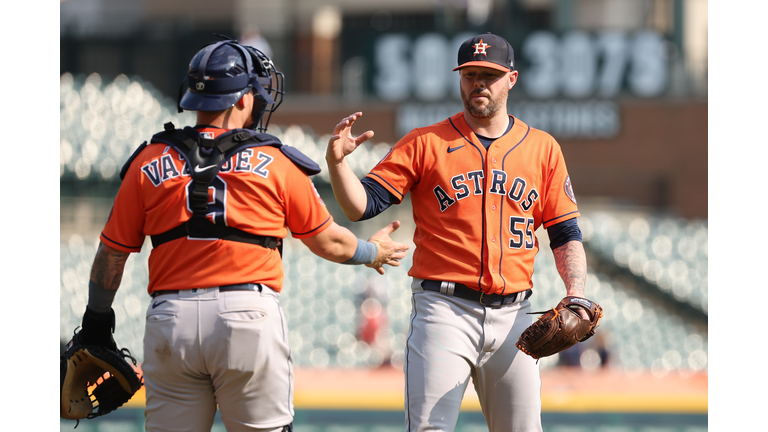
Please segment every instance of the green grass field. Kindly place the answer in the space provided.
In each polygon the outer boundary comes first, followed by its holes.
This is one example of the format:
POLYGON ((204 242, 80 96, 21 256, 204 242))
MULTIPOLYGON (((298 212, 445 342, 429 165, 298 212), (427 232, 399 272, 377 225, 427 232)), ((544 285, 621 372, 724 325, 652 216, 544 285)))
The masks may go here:
MULTIPOLYGON (((544 432, 707 432, 708 415, 704 414, 634 413, 567 413, 545 412, 542 416, 544 432)), ((403 411, 336 410, 297 410, 294 425, 294 432, 403 432, 403 411)), ((138 432, 144 430, 144 421, 143 410, 138 408, 122 408, 100 419, 81 421, 76 432, 138 432)), ((488 430, 481 413, 474 411, 467 411, 460 414, 455 432, 483 432, 488 430)), ((61 420, 61 431, 72 431, 75 425, 74 421, 61 420)), ((226 432, 218 414, 211 432, 226 432)))

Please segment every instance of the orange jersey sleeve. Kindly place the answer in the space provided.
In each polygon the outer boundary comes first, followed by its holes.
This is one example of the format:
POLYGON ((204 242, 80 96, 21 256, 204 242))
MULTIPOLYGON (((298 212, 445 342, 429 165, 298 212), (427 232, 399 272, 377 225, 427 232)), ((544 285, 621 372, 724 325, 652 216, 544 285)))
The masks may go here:
POLYGON ((410 192, 415 225, 413 264, 408 275, 419 278, 459 282, 488 293, 505 294, 531 289, 534 259, 539 249, 535 229, 580 216, 560 147, 549 134, 532 128, 515 117, 511 131, 495 141, 487 151, 460 114, 428 127, 415 129, 400 140, 389 153, 368 175, 400 199, 410 192))
MULTIPOLYGON (((312 237, 331 226, 333 220, 308 176, 296 166, 277 147, 263 146, 246 149, 234 155, 225 163, 209 187, 208 217, 212 222, 240 229, 255 234, 285 238, 289 231, 296 238, 312 237)), ((100 238, 108 246, 127 252, 140 252, 145 237, 163 233, 188 220, 191 215, 188 193, 191 180, 188 167, 177 151, 164 144, 152 144, 146 147, 131 164, 117 194, 112 211, 100 238)), ((276 291, 282 290, 283 268, 279 251, 245 243, 215 239, 192 239, 184 237, 163 244, 152 250, 149 259, 149 291, 217 286, 249 282, 266 284, 276 291)), ((205 129, 211 133, 223 133, 222 129, 205 129)))

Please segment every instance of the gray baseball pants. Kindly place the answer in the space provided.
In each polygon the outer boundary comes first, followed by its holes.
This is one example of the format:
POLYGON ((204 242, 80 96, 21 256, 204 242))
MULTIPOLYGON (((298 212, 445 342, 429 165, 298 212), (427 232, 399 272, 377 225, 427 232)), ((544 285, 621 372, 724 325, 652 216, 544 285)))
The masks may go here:
POLYGON ((405 355, 405 415, 407 432, 435 431, 452 432, 456 425, 462 400, 471 378, 490 432, 542 432, 541 419, 541 381, 539 367, 533 358, 521 352, 515 345, 523 331, 532 323, 531 304, 526 300, 494 308, 484 306, 477 302, 426 290, 421 287, 421 279, 414 278, 412 285, 412 314, 405 355))
POLYGON ((153 298, 147 310, 144 349, 145 360, 142 366, 145 382, 147 402, 145 413, 147 431, 210 431, 218 408, 227 431, 279 431, 293 420, 293 375, 286 322, 278 301, 279 294, 263 285, 261 291, 219 291, 218 287, 183 290, 176 294, 165 294, 153 298))

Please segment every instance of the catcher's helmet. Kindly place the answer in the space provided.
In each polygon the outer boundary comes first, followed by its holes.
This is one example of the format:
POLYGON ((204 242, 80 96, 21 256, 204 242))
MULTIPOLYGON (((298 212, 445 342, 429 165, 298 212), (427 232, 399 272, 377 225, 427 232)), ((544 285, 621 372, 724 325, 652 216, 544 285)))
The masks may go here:
POLYGON ((271 114, 275 111, 282 101, 283 91, 283 74, 276 69, 271 59, 256 48, 241 45, 235 40, 227 39, 204 46, 191 60, 188 71, 180 88, 178 102, 179 113, 184 109, 198 111, 218 111, 230 108, 248 91, 253 91, 256 101, 253 112, 253 128, 258 127, 261 132, 266 131, 271 114), (265 120, 264 113, 269 113, 265 120))

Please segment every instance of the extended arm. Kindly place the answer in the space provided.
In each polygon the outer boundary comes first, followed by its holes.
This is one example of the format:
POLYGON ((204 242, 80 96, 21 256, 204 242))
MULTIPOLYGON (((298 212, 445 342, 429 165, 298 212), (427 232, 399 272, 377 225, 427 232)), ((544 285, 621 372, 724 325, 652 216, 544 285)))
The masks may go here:
MULTIPOLYGON (((327 229, 315 236, 300 239, 314 254, 333 262, 355 264, 349 260, 356 256, 356 252, 365 252, 357 250, 360 244, 365 248, 371 248, 369 244, 359 242, 356 236, 351 231, 334 223, 327 229)), ((383 266, 385 264, 396 267, 400 265, 400 260, 405 257, 409 246, 405 244, 393 241, 388 235, 400 227, 400 221, 394 221, 371 236, 368 241, 375 249, 371 255, 370 260, 365 258, 364 264, 368 267, 374 268, 380 275, 385 273, 383 266)))
POLYGON ((372 137, 374 133, 370 130, 355 138, 350 132, 355 120, 361 116, 361 111, 344 118, 334 129, 333 135, 329 140, 326 156, 326 160, 329 171, 330 179, 335 198, 346 216, 352 221, 358 221, 365 212, 367 204, 367 198, 364 187, 345 159, 347 155, 351 154, 358 146, 372 137))

